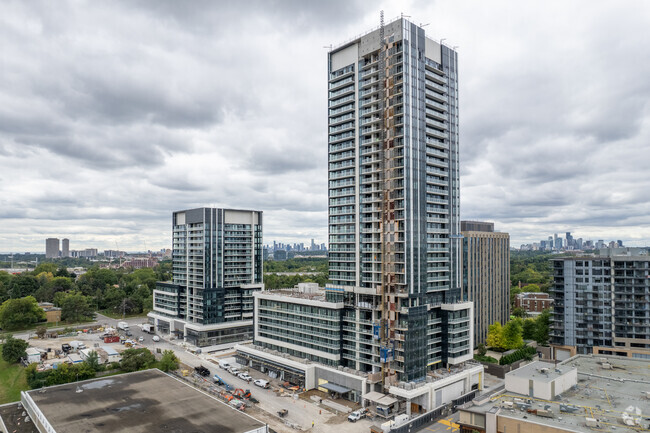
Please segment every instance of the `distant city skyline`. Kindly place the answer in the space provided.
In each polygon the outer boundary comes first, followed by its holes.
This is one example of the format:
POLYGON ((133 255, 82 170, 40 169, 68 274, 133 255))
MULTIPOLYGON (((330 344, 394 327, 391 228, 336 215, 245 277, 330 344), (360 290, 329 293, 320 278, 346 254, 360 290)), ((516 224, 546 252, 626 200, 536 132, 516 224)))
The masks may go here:
POLYGON ((650 154, 650 89, 647 78, 650 62, 642 36, 650 25, 650 2, 626 0, 612 4, 587 2, 514 2, 502 0, 480 3, 467 0, 452 2, 381 1, 371 6, 360 0, 324 2, 259 2, 247 9, 234 2, 211 2, 194 9, 174 2, 159 2, 154 9, 145 3, 111 2, 98 7, 63 1, 47 7, 29 2, 1 2, 0 9, 4 55, 0 130, 0 252, 43 251, 45 237, 70 238, 70 249, 91 248, 143 251, 169 247, 171 210, 204 206, 253 208, 265 212, 265 244, 275 239, 290 243, 327 238, 328 151, 326 114, 328 89, 321 75, 327 66, 324 46, 341 44, 347 36, 377 26, 382 8, 387 21, 402 13, 421 19, 431 37, 457 49, 463 72, 460 76, 460 158, 461 218, 494 221, 496 229, 510 233, 512 246, 536 242, 555 232, 577 232, 585 239, 620 239, 630 246, 650 245, 650 175, 644 155, 650 154), (611 65, 617 65, 614 81, 611 65))

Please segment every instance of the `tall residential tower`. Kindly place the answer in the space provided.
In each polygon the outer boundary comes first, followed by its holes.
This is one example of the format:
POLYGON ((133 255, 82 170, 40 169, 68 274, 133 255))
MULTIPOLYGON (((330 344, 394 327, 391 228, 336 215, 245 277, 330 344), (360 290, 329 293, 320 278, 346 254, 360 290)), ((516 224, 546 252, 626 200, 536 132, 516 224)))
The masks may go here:
MULTIPOLYGON (((359 309, 355 312, 357 320, 370 322, 379 329, 374 331, 380 346, 377 359, 358 355, 349 365, 363 371, 380 368, 385 375, 398 374, 401 380, 418 380, 424 377, 428 368, 439 363, 452 364, 471 358, 470 305, 452 304, 460 300, 461 277, 460 262, 458 127, 458 77, 457 52, 426 37, 424 29, 401 17, 329 52, 329 210, 330 280, 344 293, 339 297, 356 305, 370 305, 370 309, 359 309)), ((356 351, 363 353, 373 345, 357 344, 356 351)), ((363 324, 355 332, 365 333, 363 324)))
POLYGON ((453 50, 426 37, 423 29, 404 19, 400 18, 330 51, 328 58, 329 113, 329 274, 331 282, 322 296, 316 292, 284 295, 264 292, 256 293, 255 343, 268 349, 368 374, 373 383, 381 382, 384 389, 399 382, 424 381, 430 370, 462 363, 472 358, 473 327, 471 302, 462 302, 459 213, 457 56, 453 50), (308 318, 297 317, 308 311, 313 314, 308 318))
POLYGON ((173 221, 173 282, 158 282, 154 293, 153 310, 149 315, 151 321, 160 332, 177 334, 193 345, 201 347, 252 339, 253 311, 253 292, 263 287, 262 222, 262 212, 255 211, 208 208, 199 208, 174 212, 172 217, 173 221))
POLYGON ((471 221, 461 221, 461 232, 463 236, 463 299, 474 302, 474 346, 486 343, 488 327, 497 321, 504 325, 509 318, 510 308, 510 272, 509 233, 494 232, 494 223, 471 221))

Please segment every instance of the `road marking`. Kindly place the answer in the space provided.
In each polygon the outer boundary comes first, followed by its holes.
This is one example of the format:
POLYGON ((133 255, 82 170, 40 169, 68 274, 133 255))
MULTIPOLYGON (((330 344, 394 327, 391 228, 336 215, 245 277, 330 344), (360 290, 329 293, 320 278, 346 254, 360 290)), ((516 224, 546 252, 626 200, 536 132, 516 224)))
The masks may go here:
POLYGON ((439 420, 438 423, 448 426, 449 427, 445 430, 452 430, 452 432, 455 432, 459 430, 459 425, 453 422, 453 418, 449 418, 451 419, 446 420, 448 419, 439 420))

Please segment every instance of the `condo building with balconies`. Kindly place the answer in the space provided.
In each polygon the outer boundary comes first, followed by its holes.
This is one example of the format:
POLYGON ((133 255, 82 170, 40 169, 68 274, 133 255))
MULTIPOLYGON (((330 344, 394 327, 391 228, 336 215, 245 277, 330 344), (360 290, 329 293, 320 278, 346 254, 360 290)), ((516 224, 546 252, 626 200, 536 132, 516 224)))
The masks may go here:
POLYGON ((554 280, 549 292, 554 301, 550 334, 556 358, 561 360, 575 354, 605 354, 650 359, 650 257, 647 250, 634 248, 603 249, 599 255, 566 257, 551 260, 554 280))
POLYGON ((428 372, 472 359, 473 325, 473 304, 462 300, 461 242, 459 213, 457 52, 427 37, 424 29, 400 17, 330 51, 328 55, 329 239, 329 283, 317 299, 260 292, 256 294, 255 344, 284 353, 381 377, 384 387, 403 381, 425 381, 428 372), (308 311, 323 318, 324 328, 317 332, 287 310, 308 311), (274 311, 278 312, 273 325, 266 320, 274 311))
POLYGON ((173 212, 172 217, 173 246, 172 255, 172 282, 157 282, 153 295, 153 310, 148 316, 159 332, 175 334, 194 346, 203 347, 253 339, 253 292, 263 289, 262 212, 257 211, 208 208, 200 208, 173 212))

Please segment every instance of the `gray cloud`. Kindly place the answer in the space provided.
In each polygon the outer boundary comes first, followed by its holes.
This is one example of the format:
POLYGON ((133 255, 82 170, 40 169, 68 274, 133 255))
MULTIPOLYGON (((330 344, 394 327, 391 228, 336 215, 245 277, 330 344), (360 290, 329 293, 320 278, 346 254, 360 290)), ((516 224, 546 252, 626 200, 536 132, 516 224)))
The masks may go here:
POLYGON ((546 238, 549 234, 570 230, 585 238, 622 239, 640 243, 650 240, 650 190, 646 156, 650 154, 650 52, 641 37, 650 25, 650 5, 640 1, 625 1, 612 5, 589 2, 456 2, 384 2, 372 6, 360 1, 311 2, 293 1, 197 1, 189 4, 168 0, 102 3, 88 2, 3 2, 0 6, 0 49, 3 53, 0 97, 0 250, 42 250, 44 236, 70 237, 73 249, 87 247, 135 249, 168 247, 171 210, 207 205, 260 209, 265 212, 265 238, 302 241, 312 238, 327 240, 326 45, 340 43, 378 24, 378 11, 384 8, 386 18, 408 13, 416 23, 428 23, 427 35, 460 46, 461 196, 462 218, 494 220, 500 230, 509 231, 514 244, 546 238))

